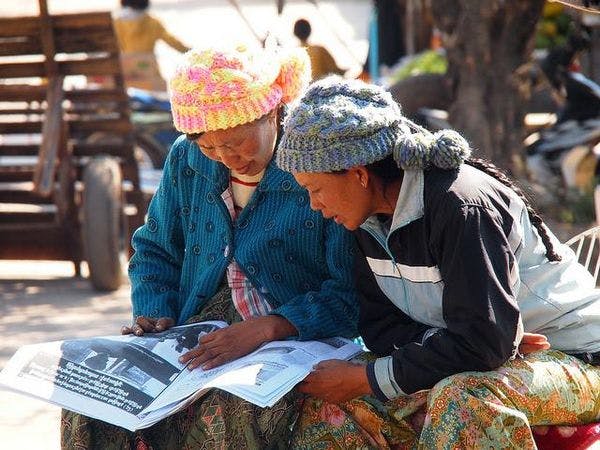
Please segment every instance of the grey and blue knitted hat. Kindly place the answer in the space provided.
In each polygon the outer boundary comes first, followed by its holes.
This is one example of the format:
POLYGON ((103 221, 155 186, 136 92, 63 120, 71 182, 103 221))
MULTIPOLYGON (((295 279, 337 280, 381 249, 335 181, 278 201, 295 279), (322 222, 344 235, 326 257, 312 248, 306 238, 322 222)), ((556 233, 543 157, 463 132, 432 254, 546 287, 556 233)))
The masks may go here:
POLYGON ((457 168, 470 154, 469 144, 456 131, 444 130, 433 134, 415 124, 403 116, 398 105, 384 89, 358 80, 345 80, 336 75, 313 83, 295 105, 291 107, 284 121, 284 132, 277 150, 276 161, 279 167, 290 172, 331 172, 369 164, 383 159, 392 153, 398 165, 404 170, 423 169, 432 165, 446 169, 457 168))

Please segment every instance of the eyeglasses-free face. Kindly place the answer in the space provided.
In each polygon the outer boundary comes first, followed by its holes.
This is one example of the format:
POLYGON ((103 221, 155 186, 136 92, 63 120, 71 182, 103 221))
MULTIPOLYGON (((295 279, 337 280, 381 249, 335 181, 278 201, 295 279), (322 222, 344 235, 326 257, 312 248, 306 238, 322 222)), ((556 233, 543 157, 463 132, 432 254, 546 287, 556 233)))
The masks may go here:
POLYGON ((366 172, 365 167, 356 167, 337 173, 295 173, 294 176, 298 183, 308 191, 310 198, 310 205, 313 210, 320 211, 325 218, 330 218, 350 230, 356 230, 373 212, 373 203, 372 190, 368 189, 364 176, 366 172))

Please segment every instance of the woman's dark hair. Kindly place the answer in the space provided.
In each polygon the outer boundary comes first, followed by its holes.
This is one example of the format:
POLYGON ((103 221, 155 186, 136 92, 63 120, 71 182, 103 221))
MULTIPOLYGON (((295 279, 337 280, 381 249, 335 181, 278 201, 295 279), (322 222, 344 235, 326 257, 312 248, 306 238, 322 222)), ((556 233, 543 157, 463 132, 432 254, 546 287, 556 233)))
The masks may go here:
POLYGON ((194 142, 201 137, 203 133, 186 133, 185 135, 187 140, 194 142))
POLYGON ((381 179, 384 183, 398 179, 402 178, 403 173, 394 159, 392 153, 383 159, 374 162, 365 166, 368 171, 376 176, 381 179))
MULTIPOLYGON (((514 191, 521 198, 525 205, 531 222, 537 230, 546 248, 546 257, 551 261, 559 261, 563 258, 555 251, 542 218, 537 213, 520 187, 514 182, 499 168, 490 162, 477 158, 468 158, 465 163, 484 172, 514 191)), ((375 162, 366 166, 367 170, 377 176, 385 183, 402 177, 402 171, 397 164, 391 154, 385 158, 375 162)))
POLYGON ((551 261, 559 261, 563 258, 555 252, 553 245, 548 234, 547 229, 542 219, 535 210, 521 188, 508 177, 505 173, 492 163, 478 158, 468 158, 465 163, 482 171, 494 178, 504 185, 516 192, 525 204, 531 222, 537 230, 546 248, 546 257, 551 261))
POLYGON ((121 6, 124 7, 129 7, 138 10, 144 10, 148 8, 149 6, 149 0, 121 0, 121 6))
POLYGON ((309 22, 305 19, 298 19, 294 25, 293 32, 296 37, 302 41, 306 41, 310 35, 312 30, 311 31, 311 26, 309 22))

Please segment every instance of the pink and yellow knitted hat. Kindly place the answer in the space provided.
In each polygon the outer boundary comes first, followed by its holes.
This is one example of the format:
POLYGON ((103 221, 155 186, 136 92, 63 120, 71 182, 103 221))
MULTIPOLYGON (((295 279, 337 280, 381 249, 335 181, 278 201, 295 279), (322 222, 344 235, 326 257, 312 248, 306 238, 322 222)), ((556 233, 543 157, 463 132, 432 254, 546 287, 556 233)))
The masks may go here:
POLYGON ((169 86, 174 126, 183 133, 198 133, 230 128, 256 120, 274 109, 282 102, 287 103, 295 99, 307 85, 310 79, 310 61, 305 50, 300 48, 275 51, 238 48, 234 50, 200 49, 192 49, 184 55, 183 60, 170 81, 169 86))

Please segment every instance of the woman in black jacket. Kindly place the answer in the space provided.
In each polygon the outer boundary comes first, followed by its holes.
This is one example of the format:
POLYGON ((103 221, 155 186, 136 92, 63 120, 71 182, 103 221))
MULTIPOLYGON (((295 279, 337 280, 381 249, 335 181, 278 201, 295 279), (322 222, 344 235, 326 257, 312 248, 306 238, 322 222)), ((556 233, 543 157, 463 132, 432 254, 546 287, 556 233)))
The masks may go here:
POLYGON ((425 448, 534 448, 530 425, 589 423, 600 419, 600 369, 597 365, 600 348, 600 296, 588 271, 576 261, 574 254, 554 237, 515 185, 492 164, 470 157, 469 145, 457 132, 446 130, 432 134, 405 119, 389 94, 380 88, 359 82, 330 78, 313 84, 287 118, 276 162, 310 192, 311 207, 353 231, 358 244, 355 281, 361 296, 359 331, 377 358, 365 365, 332 360, 319 364, 300 389, 330 403, 308 402, 296 441, 299 447, 317 445, 343 429, 345 444, 353 432, 365 434, 380 447, 400 444, 425 448), (521 357, 517 348, 525 332, 546 334, 553 349, 521 357), (408 426, 406 420, 418 409, 426 411, 425 424, 408 426), (341 410, 329 407, 331 403, 342 403, 341 410))

